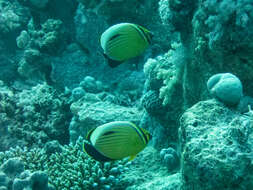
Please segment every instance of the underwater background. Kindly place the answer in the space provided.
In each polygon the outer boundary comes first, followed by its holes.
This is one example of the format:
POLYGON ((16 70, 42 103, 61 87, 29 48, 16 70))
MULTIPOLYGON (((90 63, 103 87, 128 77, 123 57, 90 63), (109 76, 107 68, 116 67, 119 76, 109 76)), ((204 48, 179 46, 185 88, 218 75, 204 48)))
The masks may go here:
POLYGON ((26 0, 0 0, 0 190, 215 190, 253 190, 253 185, 253 18, 253 0, 247 0, 26 0), (113 121, 130 121, 153 135, 147 146, 131 162, 126 159, 105 163, 96 161, 83 150, 83 143, 89 130, 113 121), (108 64, 100 43, 100 38, 104 31, 118 23, 132 23, 144 27, 151 32, 153 36, 148 48, 138 56, 132 58, 112 69, 108 64))

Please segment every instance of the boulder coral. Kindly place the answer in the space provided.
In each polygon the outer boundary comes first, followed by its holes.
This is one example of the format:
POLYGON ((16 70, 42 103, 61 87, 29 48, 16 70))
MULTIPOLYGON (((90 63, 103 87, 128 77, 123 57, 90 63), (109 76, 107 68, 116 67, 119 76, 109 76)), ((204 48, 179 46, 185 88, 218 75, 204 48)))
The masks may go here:
POLYGON ((28 189, 45 190, 55 190, 52 186, 48 184, 48 176, 45 172, 37 171, 36 171, 32 173, 29 171, 24 169, 24 164, 20 159, 16 158, 11 158, 6 161, 0 166, 0 189, 5 190, 24 190, 28 189))
POLYGON ((219 100, 227 105, 231 106, 236 105, 238 104, 243 96, 243 90, 241 82, 239 78, 238 78, 234 75, 230 73, 220 73, 212 76, 207 82, 207 86, 208 90, 211 94, 213 96, 219 100))

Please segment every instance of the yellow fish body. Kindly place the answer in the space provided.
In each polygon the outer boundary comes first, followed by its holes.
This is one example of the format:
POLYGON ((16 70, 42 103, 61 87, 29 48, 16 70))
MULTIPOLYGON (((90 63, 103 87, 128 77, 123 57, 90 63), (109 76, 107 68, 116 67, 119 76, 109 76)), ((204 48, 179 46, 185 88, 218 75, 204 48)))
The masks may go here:
POLYGON ((141 128, 130 122, 124 121, 117 121, 115 122, 111 122, 100 126, 90 131, 86 138, 88 140, 83 143, 84 151, 97 161, 105 162, 108 161, 119 160, 129 156, 133 158, 141 151, 145 148, 151 137, 151 135, 145 130, 141 128))
POLYGON ((152 35, 150 31, 149 31, 145 28, 139 25, 130 23, 121 23, 112 26, 105 31, 101 36, 100 40, 101 46, 104 51, 104 54, 108 61, 109 66, 114 67, 131 58, 133 58, 143 53, 147 47, 148 47, 151 42, 152 35))

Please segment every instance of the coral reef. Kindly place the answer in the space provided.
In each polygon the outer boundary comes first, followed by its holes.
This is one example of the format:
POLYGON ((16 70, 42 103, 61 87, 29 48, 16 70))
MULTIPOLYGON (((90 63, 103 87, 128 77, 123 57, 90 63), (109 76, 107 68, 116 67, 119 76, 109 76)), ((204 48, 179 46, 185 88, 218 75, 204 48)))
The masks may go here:
POLYGON ((146 110, 146 111, 152 115, 161 114, 165 111, 164 107, 163 107, 161 99, 159 97, 158 93, 155 91, 149 90, 151 91, 149 91, 143 95, 141 101, 142 105, 146 110))
POLYGON ((163 163, 167 166, 168 170, 171 171, 176 170, 174 169, 178 168, 179 164, 179 158, 177 154, 176 150, 171 147, 170 147, 166 149, 165 148, 160 151, 160 158, 161 158, 163 163))
POLYGON ((2 80, 8 83, 12 82, 18 78, 17 76, 16 65, 20 55, 19 52, 15 52, 16 48, 16 38, 18 34, 27 24, 30 18, 30 15, 26 8, 20 5, 18 1, 16 0, 11 1, 7 0, 1 0, 0 3, 0 51, 1 49, 0 58, 0 80, 2 80))
POLYGON ((206 190, 211 189, 253 189, 252 179, 252 155, 253 63, 253 4, 252 0, 187 0, 138 0, 77 0, 0 0, 0 81, 0 97, 0 152, 0 161, 1 165, 10 158, 20 158, 21 170, 14 178, 4 171, 0 171, 0 189, 42 189, 50 189, 47 184, 51 183, 55 189, 72 190, 143 189, 181 189, 185 190, 200 189, 206 190), (81 149, 83 139, 78 136, 84 137, 90 129, 105 123, 118 120, 131 121, 148 130, 152 135, 150 146, 138 155, 134 161, 126 166, 122 163, 98 163, 91 159, 81 149), (150 48, 142 55, 125 63, 114 69, 108 68, 99 42, 100 36, 107 27, 122 22, 128 22, 142 25, 154 34, 150 48), (236 77, 226 74, 213 75, 217 73, 233 73, 236 77), (207 101, 203 101, 211 97, 217 98, 207 101))
POLYGON ((185 68, 187 62, 187 58, 185 54, 185 47, 178 43, 172 44, 173 49, 170 50, 162 56, 158 56, 154 59, 150 59, 145 63, 144 67, 144 71, 146 78, 145 86, 145 90, 142 99, 142 104, 146 110, 150 115, 143 115, 142 120, 142 125, 151 130, 157 132, 153 132, 155 140, 158 140, 157 145, 162 146, 161 142, 168 142, 172 143, 177 141, 177 134, 179 119, 185 108, 185 103, 183 77, 185 68), (155 123, 156 129, 147 126, 153 126, 153 122, 155 123))
MULTIPOLYGON (((22 130, 25 134, 26 128, 28 133, 31 137, 32 142, 33 136, 38 138, 42 138, 42 142, 44 143, 50 139, 55 139, 64 144, 68 142, 68 131, 67 127, 71 115, 65 112, 69 109, 67 100, 62 96, 56 92, 56 90, 49 86, 45 84, 40 84, 29 90, 24 90, 18 94, 18 99, 17 106, 19 109, 20 115, 24 116, 20 120, 24 120, 22 130), (38 132, 42 135, 33 135, 30 131, 38 132)), ((20 127, 14 126, 16 127, 11 130, 13 134, 17 134, 16 130, 20 127)), ((38 139, 33 139, 37 142, 41 141, 38 139)))
POLYGON ((65 31, 63 23, 61 20, 52 19, 48 19, 45 23, 41 24, 41 28, 39 31, 36 27, 34 23, 30 21, 29 25, 28 26, 28 32, 32 38, 32 42, 31 46, 39 47, 37 48, 43 53, 51 54, 55 55, 57 52, 63 48, 66 40, 65 31))
POLYGON ((31 5, 37 8, 41 8, 39 9, 44 8, 45 8, 48 2, 48 0, 30 0, 31 5))
POLYGON ((181 190, 182 188, 182 186, 181 173, 177 173, 175 174, 169 175, 165 177, 164 176, 155 178, 154 179, 142 184, 139 186, 138 187, 136 186, 131 187, 131 186, 125 190, 136 190, 134 189, 141 190, 151 189, 160 190, 181 190))
POLYGON ((24 163, 20 160, 17 158, 10 158, 1 165, 0 170, 0 189, 5 190, 24 190, 28 189, 45 190, 54 190, 54 188, 48 184, 48 177, 46 173, 44 172, 38 171, 31 173, 27 170, 24 170, 24 163))
POLYGON ((29 19, 29 15, 26 8, 22 7, 16 0, 12 1, 8 1, 2 0, 0 2, 0 11, 1 9, 0 16, 0 36, 6 36, 7 34, 9 35, 19 31, 20 29, 26 25, 29 19))
POLYGON ((122 189, 131 190, 136 190, 134 189, 141 190, 151 189, 160 190, 179 190, 182 184, 181 175, 180 173, 176 173, 169 176, 168 168, 160 163, 159 152, 151 146, 147 146, 143 151, 138 154, 137 158, 135 158, 129 166, 129 170, 125 171, 121 176, 121 181, 122 189))
POLYGON ((250 108, 253 108, 253 98, 249 96, 243 96, 240 101, 238 105, 237 106, 237 110, 241 113, 246 113, 250 111, 250 108))
POLYGON ((55 55, 61 51, 65 46, 66 41, 66 37, 63 23, 61 20, 49 19, 44 22, 41 26, 37 27, 32 19, 28 22, 27 31, 23 30, 17 38, 16 40, 18 48, 24 49, 23 56, 19 62, 18 69, 19 74, 24 77, 35 80, 41 80, 45 81, 49 84, 52 84, 51 76, 52 68, 51 62, 47 55, 55 55))
POLYGON ((161 19, 164 24, 168 24, 173 26, 175 29, 181 33, 181 38, 183 42, 184 42, 188 41, 191 35, 192 31, 192 19, 196 9, 198 5, 198 1, 196 0, 185 1, 183 0, 160 0, 159 3, 159 14, 161 19))
POLYGON ((186 111, 181 118, 180 132, 180 137, 182 156, 182 172, 184 185, 184 189, 201 189, 205 190, 218 189, 249 189, 253 188, 252 177, 253 177, 252 156, 252 138, 253 134, 252 127, 252 118, 250 117, 244 116, 233 110, 227 108, 217 101, 213 100, 207 100, 198 103, 186 111))
POLYGON ((252 2, 247 0, 243 0, 236 2, 229 0, 216 1, 210 0, 207 0, 200 2, 200 6, 196 12, 192 21, 193 25, 195 53, 198 58, 197 65, 206 71, 210 71, 212 74, 208 76, 202 75, 205 80, 213 74, 223 72, 229 72, 234 74, 241 80, 244 85, 244 90, 248 95, 252 95, 252 86, 249 82, 252 78, 253 67, 252 66, 252 43, 253 35, 252 31, 253 23, 253 16, 251 11, 250 11, 253 6, 252 2))
MULTIPOLYGON (((169 50, 168 53, 164 54, 163 56, 159 56, 155 59, 151 59, 146 62, 144 66, 144 72, 147 77, 149 87, 155 90, 159 89, 159 96, 163 101, 163 105, 171 105, 173 102, 173 96, 182 96, 183 91, 182 86, 182 81, 184 70, 184 69, 186 62, 184 52, 184 47, 180 44, 176 43, 172 45, 173 49, 169 50), (153 85, 153 83, 155 84, 159 84, 160 82, 161 80, 164 84, 162 86, 158 85, 153 85), (155 86, 157 87, 152 87, 155 86)), ((181 104, 177 104, 178 107, 181 104)))
POLYGON ((216 1, 210 0, 206 0, 201 3, 202 6, 196 13, 194 20, 194 24, 198 24, 196 29, 203 30, 198 33, 205 33, 208 41, 209 48, 214 51, 231 52, 236 52, 237 56, 241 51, 244 55, 246 52, 251 51, 253 46, 252 41, 253 33, 250 32, 253 26, 253 16, 251 11, 250 11, 253 6, 252 2, 247 0, 243 0, 236 2, 230 0, 216 1))
POLYGON ((60 95, 51 87, 45 84, 40 84, 30 89, 24 90, 22 92, 16 93, 6 87, 2 87, 0 93, 1 97, 0 102, 1 106, 0 110, 1 120, 1 131, 3 132, 1 136, 2 141, 1 146, 1 151, 5 150, 10 147, 18 145, 23 146, 44 146, 45 143, 51 140, 58 140, 62 144, 68 143, 69 141, 68 127, 71 116, 67 111, 69 107, 67 100, 64 96, 60 95))
POLYGON ((6 86, 4 84, 1 80, 0 83, 0 127, 0 134, 1 132, 0 141, 1 141, 0 146, 0 150, 2 151, 7 149, 11 146, 13 146, 17 143, 16 139, 9 134, 8 129, 8 128, 11 124, 10 119, 14 116, 16 107, 15 102, 15 96, 12 90, 6 86))
POLYGON ((98 93, 104 91, 104 86, 101 81, 96 80, 98 81, 96 81, 94 77, 88 76, 86 76, 83 81, 80 82, 80 85, 86 92, 91 93, 98 93))
POLYGON ((23 162, 23 166, 26 170, 30 170, 32 172, 39 170, 48 173, 48 181, 56 190, 69 189, 91 190, 98 189, 100 190, 105 189, 116 189, 120 182, 119 175, 126 170, 125 163, 127 161, 122 161, 111 163, 104 163, 104 164, 97 162, 89 157, 82 149, 82 145, 83 139, 80 137, 75 145, 72 144, 63 146, 61 152, 56 152, 49 155, 46 154, 43 149, 34 148, 29 150, 25 148, 23 149, 18 147, 9 151, 0 153, 0 164, 9 159, 17 157, 23 162))
POLYGON ((161 20, 166 24, 172 24, 175 28, 181 34, 179 39, 186 51, 182 53, 188 59, 185 70, 183 82, 185 91, 185 101, 188 108, 200 100, 208 97, 205 84, 209 77, 216 73, 227 72, 232 73, 239 77, 244 85, 245 94, 252 95, 252 84, 248 82, 252 79, 252 55, 252 48, 251 46, 252 32, 248 32, 253 25, 252 19, 252 15, 249 11, 253 4, 247 0, 243 0, 238 2, 229 1, 225 0, 221 1, 206 0, 201 2, 195 1, 188 1, 190 2, 161 0, 159 3, 159 9, 161 20))

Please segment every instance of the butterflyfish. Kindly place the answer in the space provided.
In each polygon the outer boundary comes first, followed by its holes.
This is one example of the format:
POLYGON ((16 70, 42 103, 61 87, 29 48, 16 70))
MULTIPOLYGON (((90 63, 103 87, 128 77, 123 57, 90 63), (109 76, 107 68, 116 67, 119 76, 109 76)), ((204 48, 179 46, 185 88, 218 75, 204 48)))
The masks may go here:
POLYGON ((107 123, 89 131, 87 135, 86 139, 83 144, 84 151, 90 156, 94 159, 101 162, 113 161, 118 160, 129 157, 129 160, 131 160, 141 151, 145 148, 152 136, 145 130, 128 121, 116 121, 107 123))
POLYGON ((114 67, 116 67, 122 63, 127 60, 138 56, 142 54, 151 43, 152 35, 150 31, 143 27, 139 25, 130 23, 122 23, 111 26, 106 30, 105 30, 101 36, 100 41, 101 46, 103 50, 103 54, 107 60, 109 66, 113 68, 114 67))

